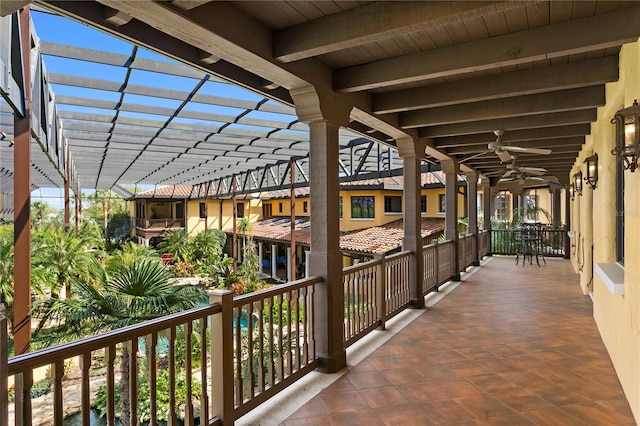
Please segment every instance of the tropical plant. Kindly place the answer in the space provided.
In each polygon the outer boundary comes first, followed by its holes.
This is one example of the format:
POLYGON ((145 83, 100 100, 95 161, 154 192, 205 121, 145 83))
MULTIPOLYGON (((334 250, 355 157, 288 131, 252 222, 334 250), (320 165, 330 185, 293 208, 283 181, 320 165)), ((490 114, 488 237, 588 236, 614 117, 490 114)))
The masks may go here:
POLYGON ((188 263, 193 263, 194 248, 185 229, 175 229, 170 231, 163 237, 158 246, 158 250, 162 253, 169 253, 173 254, 175 260, 181 260, 188 263))
POLYGON ((203 259, 211 257, 220 257, 222 254, 222 250, 226 241, 226 235, 223 231, 215 229, 208 229, 201 232, 196 235, 191 242, 193 247, 193 257, 196 259, 203 259))
POLYGON ((33 234, 32 241, 32 263, 40 276, 43 284, 49 287, 52 297, 59 298, 59 293, 64 287, 68 298, 70 295, 72 281, 82 278, 87 278, 88 271, 87 266, 90 261, 102 253, 102 240, 100 230, 93 224, 85 221, 78 230, 77 235, 75 229, 64 230, 63 227, 51 225, 33 234))
POLYGON ((116 271, 148 258, 157 258, 157 252, 152 248, 132 242, 128 242, 124 244, 117 250, 109 256, 107 257, 105 262, 107 271, 112 272, 116 271))
MULTIPOLYGON (((40 320, 33 338, 34 347, 47 346, 130 325, 193 307, 204 297, 200 289, 192 286, 170 284, 172 273, 158 258, 146 257, 132 263, 122 262, 119 267, 109 272, 96 258, 88 264, 91 280, 81 279, 73 279, 74 297, 69 299, 43 299, 34 303, 32 315, 40 320)), ((120 365, 121 374, 120 391, 123 396, 121 403, 122 424, 129 424, 127 416, 129 404, 128 394, 129 372, 129 352, 127 344, 123 344, 120 365)))
POLYGON ((13 227, 10 225, 0 225, 0 314, 3 314, 8 319, 10 333, 13 329, 13 306, 14 284, 14 244, 13 227))

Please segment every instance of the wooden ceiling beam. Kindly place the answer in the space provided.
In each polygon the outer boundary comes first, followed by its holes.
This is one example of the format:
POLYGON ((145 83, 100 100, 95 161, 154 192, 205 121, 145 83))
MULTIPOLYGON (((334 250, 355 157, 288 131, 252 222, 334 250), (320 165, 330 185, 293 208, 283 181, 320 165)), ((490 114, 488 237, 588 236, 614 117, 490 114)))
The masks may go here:
POLYGON ((434 85, 378 94, 373 97, 373 109, 375 113, 381 114, 406 111, 450 105, 540 93, 598 85, 618 80, 618 54, 613 56, 563 64, 540 68, 536 68, 434 85))
POLYGON ((606 100, 604 86, 591 87, 558 91, 477 102, 470 104, 460 104, 401 113, 399 119, 401 127, 407 129, 480 120, 485 120, 573 110, 586 109, 603 106, 606 100))
POLYGON ((479 17, 525 7, 537 1, 503 2, 476 2, 472 1, 446 2, 427 2, 397 1, 395 2, 376 2, 319 18, 283 29, 274 32, 274 57, 283 62, 291 62, 383 40, 394 37, 421 31, 429 27, 437 27, 460 22, 464 19, 479 17))
POLYGON ((446 47, 396 57, 341 69, 334 72, 334 90, 341 92, 353 92, 373 89, 472 72, 487 70, 576 54, 582 54, 590 51, 621 46, 623 44, 637 40, 640 35, 640 7, 632 7, 590 17, 550 25, 446 47))
POLYGON ((501 119, 483 120, 428 127, 419 130, 419 136, 423 138, 432 138, 465 135, 466 134, 491 133, 497 129, 502 129, 508 132, 515 130, 535 128, 541 128, 594 122, 597 118, 597 108, 589 109, 523 116, 501 119))

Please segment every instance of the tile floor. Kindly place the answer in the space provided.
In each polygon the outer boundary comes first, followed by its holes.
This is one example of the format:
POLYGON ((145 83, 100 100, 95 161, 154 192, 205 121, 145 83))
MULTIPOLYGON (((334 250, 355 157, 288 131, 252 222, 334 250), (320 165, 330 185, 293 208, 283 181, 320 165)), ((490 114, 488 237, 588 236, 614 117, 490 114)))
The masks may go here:
POLYGON ((592 305, 589 297, 582 294, 569 260, 547 259, 547 266, 516 267, 512 258, 496 257, 467 280, 331 385, 323 390, 283 422, 284 426, 308 425, 629 425, 636 424, 592 317, 592 305))

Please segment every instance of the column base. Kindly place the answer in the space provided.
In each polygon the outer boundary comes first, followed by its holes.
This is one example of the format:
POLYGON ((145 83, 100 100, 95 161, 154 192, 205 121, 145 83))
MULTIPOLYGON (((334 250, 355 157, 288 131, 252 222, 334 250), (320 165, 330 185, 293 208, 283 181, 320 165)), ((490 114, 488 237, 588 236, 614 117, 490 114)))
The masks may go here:
POLYGON ((331 374, 339 371, 347 366, 346 357, 346 352, 343 348, 339 353, 330 356, 323 354, 318 355, 319 363, 317 370, 323 373, 331 374))
POLYGON ((477 261, 473 261, 471 264, 471 266, 480 266, 480 261, 476 260, 477 261))
POLYGON ((458 274, 452 275, 453 276, 449 279, 452 281, 459 281, 461 280, 461 276, 459 272, 458 274))
POLYGON ((425 304, 424 297, 420 297, 422 298, 415 299, 411 299, 410 302, 410 306, 408 306, 412 309, 423 309, 425 308, 425 304))

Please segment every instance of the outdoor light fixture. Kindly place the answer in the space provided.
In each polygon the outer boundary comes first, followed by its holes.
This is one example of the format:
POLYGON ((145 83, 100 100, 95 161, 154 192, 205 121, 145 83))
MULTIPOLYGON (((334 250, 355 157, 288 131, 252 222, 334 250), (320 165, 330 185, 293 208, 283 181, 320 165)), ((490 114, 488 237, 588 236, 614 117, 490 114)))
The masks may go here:
POLYGON ((575 190, 574 185, 572 182, 569 186, 569 196, 571 200, 574 200, 575 194, 575 190))
POLYGON ((633 172, 638 168, 638 160, 640 153, 640 106, 636 98, 632 106, 618 111, 614 116, 611 123, 616 124, 616 147, 611 151, 623 165, 624 169, 633 172))
POLYGON ((595 189, 597 185, 598 177, 598 156, 596 152, 594 155, 585 159, 583 163, 587 164, 586 177, 584 177, 584 181, 592 188, 590 189, 595 189))
POLYGON ((582 171, 577 172, 579 173, 574 174, 574 195, 582 195, 582 171))

